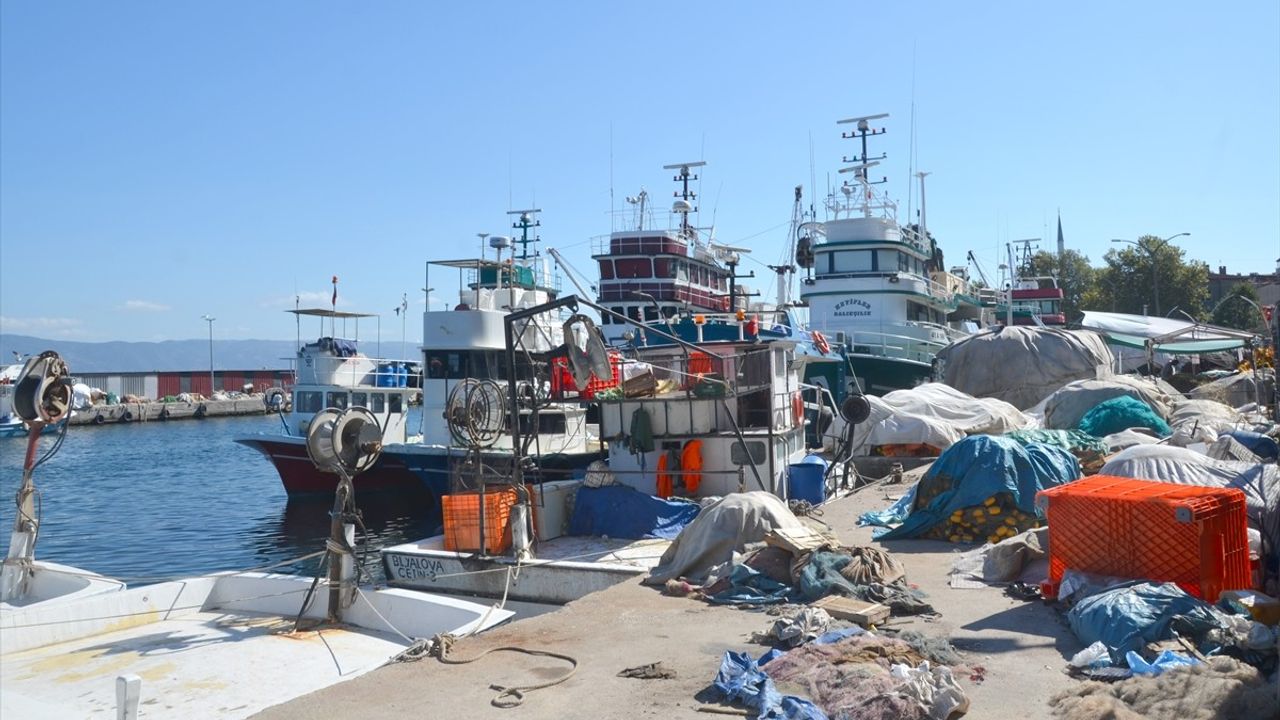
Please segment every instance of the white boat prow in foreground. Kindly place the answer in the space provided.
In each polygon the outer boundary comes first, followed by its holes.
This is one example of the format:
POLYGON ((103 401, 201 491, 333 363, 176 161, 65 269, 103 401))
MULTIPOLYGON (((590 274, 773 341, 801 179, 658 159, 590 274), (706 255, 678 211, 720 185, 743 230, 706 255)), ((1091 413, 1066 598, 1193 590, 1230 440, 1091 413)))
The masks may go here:
POLYGON ((481 631, 511 618, 513 612, 470 602, 399 589, 358 590, 353 603, 343 610, 343 624, 316 626, 328 614, 328 592, 316 591, 299 630, 294 632, 295 618, 311 586, 310 578, 258 573, 198 577, 6 613, 1 621, 0 718, 113 718, 122 699, 117 696, 118 678, 136 677, 141 707, 148 718, 244 718, 266 708, 366 673, 388 662, 417 640, 447 633, 457 635, 481 631))
MULTIPOLYGON (((125 590, 122 584, 76 569, 33 561, 39 521, 32 475, 38 432, 31 432, 11 549, 0 578, 0 718, 139 718, 139 708, 145 718, 241 718, 379 667, 422 640, 478 632, 513 617, 509 610, 405 590, 368 588, 357 585, 353 477, 376 463, 381 443, 379 420, 361 407, 341 412, 331 408, 318 414, 307 435, 307 452, 319 467, 339 475, 327 554, 327 580, 249 571, 194 577, 125 590)), ((40 355, 41 371, 33 374, 29 393, 19 383, 17 411, 36 429, 66 410, 66 367, 53 352, 40 355)))

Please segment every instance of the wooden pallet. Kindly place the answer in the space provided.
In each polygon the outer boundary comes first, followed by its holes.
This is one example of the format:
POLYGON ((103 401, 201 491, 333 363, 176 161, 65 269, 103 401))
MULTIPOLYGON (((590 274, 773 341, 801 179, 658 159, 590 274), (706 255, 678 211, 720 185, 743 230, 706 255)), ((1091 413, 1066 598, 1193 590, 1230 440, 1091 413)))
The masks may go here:
POLYGON ((877 603, 872 603, 836 595, 830 595, 812 603, 812 607, 818 607, 823 609, 834 618, 852 621, 863 627, 868 627, 886 622, 890 615, 890 610, 887 606, 877 603))

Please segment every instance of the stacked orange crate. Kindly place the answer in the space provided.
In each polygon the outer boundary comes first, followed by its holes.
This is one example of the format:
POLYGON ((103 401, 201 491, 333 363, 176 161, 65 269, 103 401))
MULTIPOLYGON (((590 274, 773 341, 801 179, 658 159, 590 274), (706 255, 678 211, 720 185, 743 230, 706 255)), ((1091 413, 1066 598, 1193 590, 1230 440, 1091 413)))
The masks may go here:
POLYGON ((1249 588, 1250 582, 1244 493, 1237 489, 1184 486, 1100 475, 1040 492, 1036 501, 1045 509, 1049 528, 1049 581, 1046 596, 1053 596, 1066 569, 1104 575, 1176 583, 1189 592, 1213 603, 1223 590, 1249 588))

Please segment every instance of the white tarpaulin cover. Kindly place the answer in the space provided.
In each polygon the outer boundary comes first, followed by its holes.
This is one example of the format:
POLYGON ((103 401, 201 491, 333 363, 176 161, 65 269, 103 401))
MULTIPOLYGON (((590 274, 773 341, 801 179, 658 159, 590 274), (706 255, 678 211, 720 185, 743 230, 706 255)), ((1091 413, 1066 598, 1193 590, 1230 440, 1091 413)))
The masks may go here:
POLYGON ((1219 434, 1231 430, 1255 430, 1253 419, 1218 401, 1206 399, 1185 399, 1174 401, 1168 421, 1174 435, 1168 440, 1172 445, 1185 446, 1195 442, 1213 443, 1217 439, 1219 434))
POLYGON ((681 532, 663 554, 658 564, 642 582, 646 584, 659 585, 669 580, 685 577, 691 582, 702 584, 711 568, 733 559, 735 552, 741 553, 747 544, 762 542, 766 534, 778 528, 807 528, 789 509, 785 501, 770 493, 755 491, 727 495, 715 504, 705 509, 681 532))
POLYGON ((1162 418, 1168 420, 1171 411, 1172 393, 1177 393, 1172 387, 1134 376, 1120 375, 1101 380, 1097 379, 1079 380, 1066 385, 1048 397, 1045 404, 1044 427, 1052 429, 1075 429, 1086 413, 1100 403, 1121 396, 1128 396, 1147 404, 1162 418))
POLYGON ((1006 402, 991 398, 978 399, 942 383, 927 383, 914 388, 894 391, 880 397, 866 396, 872 407, 871 416, 853 429, 853 454, 868 454, 871 448, 878 445, 912 444, 923 443, 944 450, 969 434, 1003 434, 1010 431, 1034 426, 1034 420, 1006 402))
POLYGON ((997 398, 1022 409, 1030 408, 1067 383, 1077 380, 1110 377, 1113 357, 1102 336, 1092 331, 1077 331, 1053 328, 1015 326, 990 329, 958 341, 941 350, 937 356, 942 368, 943 381, 954 388, 979 398, 997 398))

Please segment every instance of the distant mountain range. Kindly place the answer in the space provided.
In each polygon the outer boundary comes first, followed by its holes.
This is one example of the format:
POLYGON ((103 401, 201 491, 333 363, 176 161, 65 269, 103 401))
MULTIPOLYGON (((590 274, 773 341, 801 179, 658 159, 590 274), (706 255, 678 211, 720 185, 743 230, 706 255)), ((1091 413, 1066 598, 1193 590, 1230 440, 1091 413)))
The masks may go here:
MULTIPOLYGON (((210 363, 208 340, 185 340, 154 342, 80 342, 61 340, 50 340, 15 334, 0 334, 0 366, 15 363, 14 352, 26 355, 51 350, 58 352, 68 364, 73 375, 91 373, 208 370, 210 363)), ((297 348, 293 341, 265 340, 215 340, 213 344, 214 366, 219 370, 289 369, 291 365, 287 359, 296 356, 297 348)))

